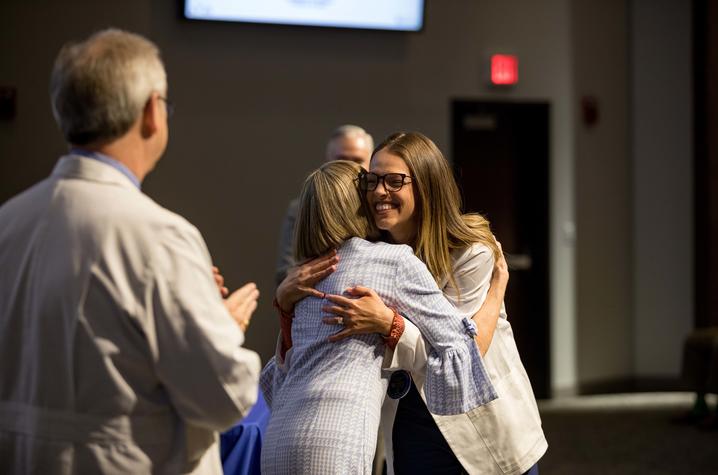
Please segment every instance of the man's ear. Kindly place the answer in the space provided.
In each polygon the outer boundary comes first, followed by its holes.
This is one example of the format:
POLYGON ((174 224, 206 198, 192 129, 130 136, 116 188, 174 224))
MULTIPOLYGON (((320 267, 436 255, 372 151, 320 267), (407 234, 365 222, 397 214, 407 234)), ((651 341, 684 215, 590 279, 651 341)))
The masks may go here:
POLYGON ((159 96, 159 94, 155 92, 150 97, 145 104, 142 112, 141 123, 141 129, 142 137, 146 139, 149 138, 156 133, 160 125, 160 114, 159 107, 161 107, 159 96))

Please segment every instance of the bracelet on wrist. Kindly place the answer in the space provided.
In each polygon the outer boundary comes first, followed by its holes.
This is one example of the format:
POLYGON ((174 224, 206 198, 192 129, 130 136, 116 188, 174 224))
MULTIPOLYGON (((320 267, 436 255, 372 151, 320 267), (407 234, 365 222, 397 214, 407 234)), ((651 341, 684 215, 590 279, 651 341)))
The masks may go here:
POLYGON ((277 297, 275 297, 272 304, 275 309, 280 313, 280 317, 286 319, 292 320, 294 316, 293 312, 289 313, 284 311, 279 304, 276 298, 277 297))
POLYGON ((389 335, 383 337, 385 344, 391 348, 392 350, 395 349, 404 331, 405 325, 403 317, 401 316, 395 308, 392 308, 393 313, 393 317, 390 329, 389 335))

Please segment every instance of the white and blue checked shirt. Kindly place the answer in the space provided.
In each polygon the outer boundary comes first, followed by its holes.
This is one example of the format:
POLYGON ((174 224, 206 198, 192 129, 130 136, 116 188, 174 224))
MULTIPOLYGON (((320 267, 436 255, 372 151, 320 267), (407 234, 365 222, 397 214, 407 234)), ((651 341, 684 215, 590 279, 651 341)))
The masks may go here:
MULTIPOLYGON (((387 387, 381 371, 384 349, 381 338, 375 334, 353 336, 337 344, 326 340, 337 328, 322 322, 324 299, 306 298, 297 304, 292 329, 293 348, 287 353, 284 365, 279 366, 274 358, 264 367, 260 383, 273 413, 263 443, 262 473, 370 473, 382 403, 387 387)), ((338 295, 350 286, 361 285, 374 289, 386 304, 395 308, 418 327, 430 346, 425 388, 429 410, 436 414, 460 414, 493 400, 496 396, 472 336, 473 330, 466 315, 461 314, 444 296, 426 267, 407 246, 373 243, 354 237, 340 247, 338 270, 317 285, 317 290, 338 295)))

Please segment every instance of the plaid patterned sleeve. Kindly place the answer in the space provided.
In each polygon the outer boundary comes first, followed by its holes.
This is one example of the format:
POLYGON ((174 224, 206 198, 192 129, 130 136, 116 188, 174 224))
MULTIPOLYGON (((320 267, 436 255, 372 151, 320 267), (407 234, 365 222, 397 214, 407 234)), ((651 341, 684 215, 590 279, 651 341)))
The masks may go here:
POLYGON ((425 390, 428 410, 437 415, 448 415, 465 413, 497 398, 497 394, 490 381, 472 334, 475 334, 475 326, 471 325, 470 316, 463 315, 446 299, 424 264, 412 254, 401 259, 397 270, 395 295, 397 310, 417 326, 431 347, 428 356, 425 390))

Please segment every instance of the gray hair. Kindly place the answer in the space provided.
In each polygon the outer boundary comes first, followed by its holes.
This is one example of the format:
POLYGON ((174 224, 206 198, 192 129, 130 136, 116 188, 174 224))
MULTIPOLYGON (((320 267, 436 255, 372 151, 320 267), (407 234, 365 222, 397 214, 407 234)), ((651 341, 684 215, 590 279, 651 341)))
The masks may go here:
POLYGON ((364 137, 366 141, 368 150, 371 152, 374 147, 373 137, 364 129, 356 125, 348 124, 339 126, 335 129, 330 136, 330 139, 328 143, 328 150, 334 140, 338 138, 358 136, 359 137, 364 137))
POLYGON ((50 92, 54 116, 66 140, 71 144, 84 145, 100 141, 109 141, 124 135, 136 121, 152 93, 166 94, 167 84, 165 71, 157 46, 140 35, 116 29, 107 29, 95 33, 84 42, 67 44, 61 49, 55 62, 51 77, 50 92))

